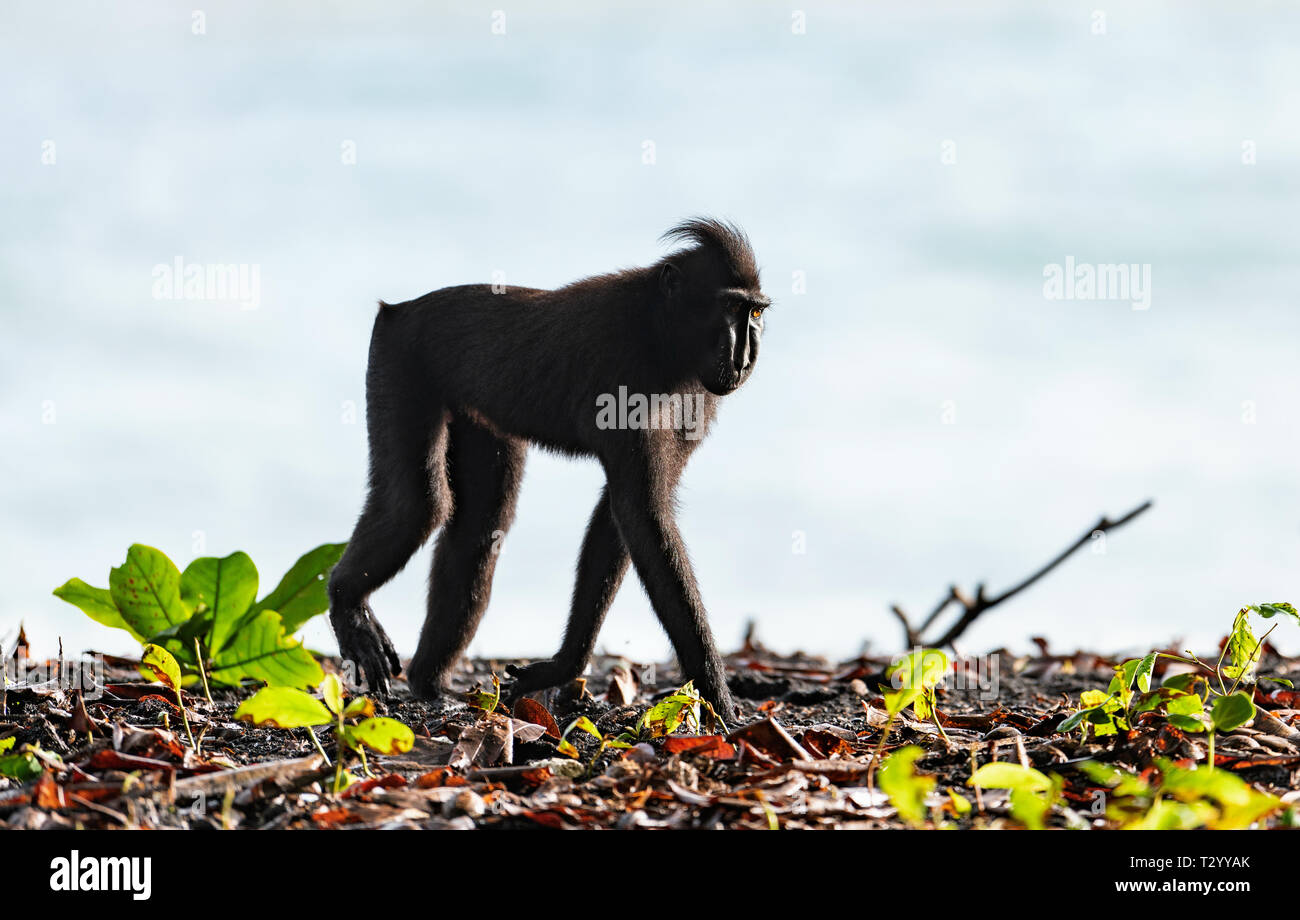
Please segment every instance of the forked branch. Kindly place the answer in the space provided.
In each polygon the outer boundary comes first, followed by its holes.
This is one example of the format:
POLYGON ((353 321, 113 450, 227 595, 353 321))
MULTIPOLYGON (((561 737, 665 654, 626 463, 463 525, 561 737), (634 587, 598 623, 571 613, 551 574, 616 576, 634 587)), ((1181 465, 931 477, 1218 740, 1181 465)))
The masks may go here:
POLYGON ((1147 501, 1115 521, 1103 516, 1095 525, 1084 532, 1078 539, 1041 568, 1014 586, 995 596, 987 597, 984 583, 978 584, 974 597, 969 597, 954 585, 949 588, 948 595, 941 600, 918 627, 913 627, 904 611, 895 604, 890 610, 902 624, 907 648, 920 646, 941 648, 950 645, 966 631, 980 615, 1026 589, 1053 570, 1096 536, 1124 525, 1151 507, 1152 499, 1147 501), (962 612, 945 633, 933 641, 925 640, 925 634, 940 616, 954 604, 961 606, 962 612))

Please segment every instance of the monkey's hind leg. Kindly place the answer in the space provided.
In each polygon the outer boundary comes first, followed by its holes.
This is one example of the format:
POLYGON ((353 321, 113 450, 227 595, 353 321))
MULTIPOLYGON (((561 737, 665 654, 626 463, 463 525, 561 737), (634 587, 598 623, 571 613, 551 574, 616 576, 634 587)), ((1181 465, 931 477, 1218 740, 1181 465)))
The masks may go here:
POLYGON ((450 671, 470 642, 487 607, 501 541, 513 521, 517 496, 525 467, 526 446, 523 442, 499 437, 461 415, 453 417, 449 428, 448 479, 453 497, 453 509, 437 540, 430 580, 427 615, 416 651, 407 673, 413 692, 421 698, 437 698, 448 691, 450 671))
POLYGON ((562 684, 577 678, 583 673, 594 650, 599 630, 629 566, 629 555, 615 525, 607 487, 603 491, 590 519, 580 554, 569 619, 561 648, 554 658, 535 662, 522 667, 511 665, 507 670, 515 680, 510 689, 512 698, 562 684))
POLYGON ((447 434, 446 412, 440 408, 422 412, 411 402, 392 407, 373 397, 377 388, 373 376, 368 385, 369 404, 367 416, 370 439, 370 485, 365 505, 347 546, 330 579, 331 620, 343 660, 359 670, 370 688, 379 693, 389 693, 389 676, 401 673, 400 661, 393 645, 368 605, 369 595, 397 574, 445 516, 449 500, 444 472, 447 434))

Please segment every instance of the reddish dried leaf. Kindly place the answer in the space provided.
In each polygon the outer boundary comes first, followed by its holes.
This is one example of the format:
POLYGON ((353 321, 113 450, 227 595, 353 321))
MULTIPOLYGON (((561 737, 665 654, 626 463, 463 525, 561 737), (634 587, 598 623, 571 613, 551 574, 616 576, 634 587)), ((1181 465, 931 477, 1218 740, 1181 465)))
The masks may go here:
POLYGON ((513 717, 519 720, 542 726, 545 730, 545 735, 558 741, 561 737, 561 733, 556 722, 545 706, 533 699, 526 697, 521 697, 513 708, 513 717))
POLYGON ((56 783, 49 772, 43 774, 37 782, 35 788, 35 803, 37 807, 52 810, 57 810, 65 807, 65 803, 62 788, 56 783))
POLYGON ((335 808, 313 813, 310 818, 320 828, 327 829, 346 824, 358 823, 364 820, 358 815, 343 808, 335 808))
POLYGON ((377 788, 391 789, 406 785, 406 779, 399 774, 390 773, 382 777, 376 777, 352 784, 342 793, 342 797, 347 798, 363 794, 377 788))
POLYGON ((730 760, 736 758, 736 748, 720 735, 692 736, 683 736, 673 735, 663 740, 662 749, 665 754, 689 754, 723 760, 730 760))
POLYGON ((809 729, 804 732, 800 739, 805 748, 816 757, 824 759, 837 755, 844 757, 852 757, 855 753, 853 747, 845 740, 830 732, 813 729, 809 729))
POLYGON ((812 756, 773 718, 769 718, 741 728, 731 734, 728 739, 733 742, 741 739, 770 757, 782 762, 792 760, 811 760, 812 756))
POLYGON ((419 788, 431 788, 463 786, 468 785, 468 780, 448 767, 439 767, 420 776, 415 781, 415 785, 419 788))

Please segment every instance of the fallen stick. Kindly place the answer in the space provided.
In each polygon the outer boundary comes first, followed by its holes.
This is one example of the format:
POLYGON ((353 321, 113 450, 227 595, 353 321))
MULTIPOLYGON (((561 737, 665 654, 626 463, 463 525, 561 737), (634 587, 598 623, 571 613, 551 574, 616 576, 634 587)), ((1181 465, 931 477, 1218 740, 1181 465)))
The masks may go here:
POLYGON ((282 761, 259 763, 214 773, 209 773, 177 780, 174 784, 175 794, 183 796, 209 795, 232 788, 238 789, 269 779, 283 780, 290 779, 316 768, 323 761, 318 753, 306 757, 282 761))
POLYGON ((897 605, 891 606, 891 611, 903 626, 907 648, 922 647, 940 648, 949 646, 965 632, 983 613, 1020 593, 1053 570, 1079 549, 1092 540, 1096 534, 1115 529, 1127 523, 1150 508, 1154 501, 1149 500, 1118 519, 1112 520, 1104 516, 1073 543, 1040 569, 1016 585, 994 597, 986 596, 984 583, 979 583, 974 598, 969 598, 954 585, 949 588, 949 592, 930 613, 918 628, 913 627, 904 611, 897 605), (925 641, 924 633, 954 602, 962 607, 962 613, 949 629, 933 642, 925 641))

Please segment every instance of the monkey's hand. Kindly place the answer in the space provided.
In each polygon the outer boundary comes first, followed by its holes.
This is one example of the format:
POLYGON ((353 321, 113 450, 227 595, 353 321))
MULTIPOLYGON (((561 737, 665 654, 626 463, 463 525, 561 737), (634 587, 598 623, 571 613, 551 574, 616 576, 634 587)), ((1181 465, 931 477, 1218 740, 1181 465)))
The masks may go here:
POLYGON ((391 691, 389 677, 398 675, 401 671, 400 660, 391 641, 374 616, 368 605, 364 604, 358 608, 338 613, 331 612, 331 619, 342 659, 360 672, 370 690, 378 694, 389 695, 391 691))
POLYGON ((547 659, 524 665, 508 665, 506 669, 509 676, 514 678, 507 691, 510 700, 514 701, 528 694, 564 684, 581 676, 582 667, 576 668, 557 659, 547 659))

